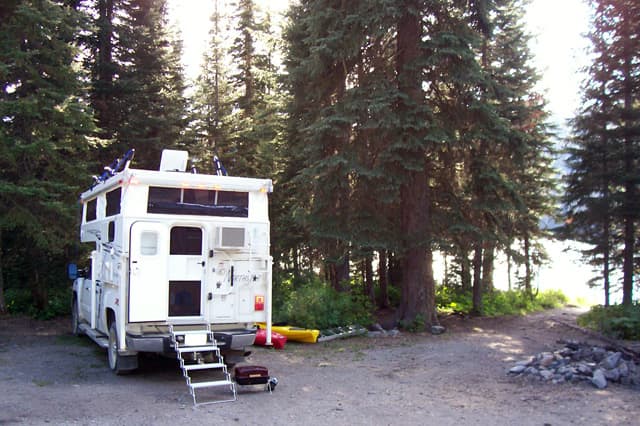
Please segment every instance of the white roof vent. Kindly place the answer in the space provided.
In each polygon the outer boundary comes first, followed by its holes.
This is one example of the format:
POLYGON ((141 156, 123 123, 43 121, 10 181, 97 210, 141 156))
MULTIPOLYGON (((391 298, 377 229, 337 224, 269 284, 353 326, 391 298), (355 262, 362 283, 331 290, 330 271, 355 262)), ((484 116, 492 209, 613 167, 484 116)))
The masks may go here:
POLYGON ((160 171, 174 171, 185 172, 186 170, 188 159, 188 151, 173 150, 163 149, 162 154, 160 165, 160 171))

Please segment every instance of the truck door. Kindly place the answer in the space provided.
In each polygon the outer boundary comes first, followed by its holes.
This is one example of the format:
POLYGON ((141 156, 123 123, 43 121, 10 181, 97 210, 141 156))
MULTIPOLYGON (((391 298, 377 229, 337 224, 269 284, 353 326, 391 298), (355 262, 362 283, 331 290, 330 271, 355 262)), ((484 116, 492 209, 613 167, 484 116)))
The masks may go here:
POLYGON ((130 273, 129 288, 129 322, 162 321, 167 320, 168 312, 168 281, 167 276, 168 234, 166 225, 152 222, 136 222, 131 226, 130 237, 130 262, 129 269, 130 273))
POLYGON ((205 243, 204 231, 201 227, 193 226, 180 226, 174 225, 170 232, 169 266, 168 270, 169 290, 168 295, 169 299, 168 310, 169 317, 186 317, 203 319, 203 280, 206 269, 205 243))

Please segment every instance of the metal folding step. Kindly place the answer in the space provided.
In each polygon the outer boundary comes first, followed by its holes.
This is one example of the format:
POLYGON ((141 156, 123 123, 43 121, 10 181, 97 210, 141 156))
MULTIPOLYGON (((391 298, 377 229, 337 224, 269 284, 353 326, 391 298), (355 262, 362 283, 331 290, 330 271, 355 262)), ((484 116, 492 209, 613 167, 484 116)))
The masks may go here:
POLYGON ((178 360, 190 394, 192 396, 194 405, 201 405, 215 403, 236 401, 237 397, 235 382, 232 380, 213 334, 208 323, 201 325, 169 325, 169 329, 178 360), (217 388, 228 387, 231 397, 225 397, 203 401, 197 401, 196 390, 217 388), (203 373, 216 373, 223 378, 212 380, 212 377, 200 378, 205 381, 194 382, 190 372, 196 372, 203 373), (205 362, 204 357, 211 357, 214 362, 205 362), (191 358, 188 360, 184 357, 191 358))

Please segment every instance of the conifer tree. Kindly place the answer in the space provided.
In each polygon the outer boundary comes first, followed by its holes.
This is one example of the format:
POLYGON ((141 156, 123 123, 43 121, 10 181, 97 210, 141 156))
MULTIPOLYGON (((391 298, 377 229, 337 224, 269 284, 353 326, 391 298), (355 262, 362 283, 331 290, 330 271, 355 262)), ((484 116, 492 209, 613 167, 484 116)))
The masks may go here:
POLYGON ((575 235, 596 245, 592 253, 595 261, 602 264, 605 290, 605 303, 608 295, 610 265, 619 266, 622 271, 623 304, 628 305, 632 304, 636 270, 639 209, 638 197, 640 148, 640 91, 640 5, 634 0, 595 0, 590 3, 594 9, 593 28, 590 37, 593 44, 593 63, 589 68, 589 76, 585 86, 581 111, 574 120, 574 136, 569 146, 571 171, 567 176, 568 186, 566 196, 569 213, 573 220, 569 229, 575 235))
POLYGON ((195 144, 192 149, 193 153, 200 161, 200 167, 204 170, 214 172, 213 156, 217 154, 224 160, 229 141, 229 121, 233 106, 231 100, 230 85, 228 81, 228 61, 226 61, 225 42, 226 34, 222 26, 222 21, 225 17, 219 9, 219 1, 216 0, 214 10, 210 18, 209 43, 204 55, 200 73, 195 82, 195 92, 192 98, 192 108, 193 120, 190 125, 195 144))
POLYGON ((125 152, 130 148, 135 148, 137 152, 136 164, 140 167, 154 169, 158 166, 162 149, 182 146, 182 136, 186 123, 185 111, 186 107, 183 95, 185 85, 183 79, 180 61, 181 53, 181 44, 173 40, 167 26, 166 0, 123 0, 122 9, 123 13, 122 22, 118 27, 120 50, 117 60, 123 70, 116 84, 120 93, 118 101, 123 117, 116 134, 117 139, 113 148, 119 153, 125 152))
MULTIPOLYGON (((6 262, 8 253, 14 253, 13 261, 22 256, 22 268, 15 268, 13 276, 19 276, 30 286, 37 309, 46 308, 48 287, 63 278, 53 272, 51 264, 58 264, 75 239, 74 233, 78 185, 88 180, 82 159, 89 145, 89 136, 93 130, 92 115, 84 100, 86 96, 81 85, 83 79, 75 62, 78 55, 76 43, 83 16, 62 1, 42 0, 20 0, 0 5, 0 86, 0 203, 0 274, 9 267, 6 262)), ((2 284, 0 280, 0 310, 4 309, 2 284)))
POLYGON ((277 142, 279 134, 279 113, 281 106, 276 89, 277 70, 272 60, 273 48, 270 17, 259 9, 252 0, 238 0, 232 21, 235 35, 229 54, 236 66, 229 76, 229 83, 232 88, 233 111, 228 124, 228 140, 220 144, 221 155, 226 158, 227 169, 233 174, 248 176, 269 175, 273 172, 275 165, 269 154, 277 142))

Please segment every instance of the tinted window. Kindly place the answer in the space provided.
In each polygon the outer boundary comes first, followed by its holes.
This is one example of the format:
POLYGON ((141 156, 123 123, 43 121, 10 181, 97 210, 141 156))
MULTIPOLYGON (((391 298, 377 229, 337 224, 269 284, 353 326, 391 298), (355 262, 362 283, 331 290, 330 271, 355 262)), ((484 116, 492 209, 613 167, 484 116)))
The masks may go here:
POLYGON ((150 187, 148 195, 148 204, 147 213, 168 214, 197 215, 212 216, 235 217, 248 217, 248 192, 225 191, 190 189, 170 188, 150 187))
POLYGON ((106 216, 112 216, 120 213, 121 197, 121 188, 118 188, 112 191, 111 191, 106 194, 106 216))
POLYGON ((108 225, 108 240, 109 242, 113 242, 115 238, 115 223, 114 221, 110 221, 108 225))
POLYGON ((190 227, 174 227, 171 229, 170 242, 170 255, 200 255, 202 252, 202 231, 200 228, 190 227))
POLYGON ((88 201, 86 205, 86 222, 91 221, 96 219, 97 217, 97 199, 93 199, 89 201, 88 201))
POLYGON ((169 281, 169 316, 195 316, 200 315, 201 293, 201 281, 169 281))

